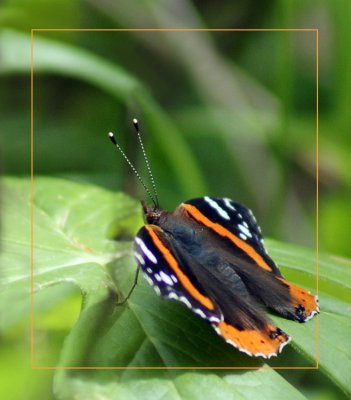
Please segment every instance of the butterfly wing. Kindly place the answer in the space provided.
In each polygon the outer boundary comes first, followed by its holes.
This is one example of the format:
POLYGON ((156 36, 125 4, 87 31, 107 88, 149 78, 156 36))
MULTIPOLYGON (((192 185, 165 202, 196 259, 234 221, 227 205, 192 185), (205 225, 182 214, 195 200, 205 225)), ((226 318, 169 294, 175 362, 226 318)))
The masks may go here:
POLYGON ((262 236, 261 231, 251 210, 227 198, 213 198, 208 196, 204 197, 193 199, 181 204, 180 207, 186 210, 192 218, 211 229, 212 231, 228 240, 232 245, 232 252, 236 255, 248 261, 253 261, 257 266, 274 274, 277 276, 282 277, 281 273, 273 260, 269 257, 265 248, 262 236))
POLYGON ((184 251, 179 252, 182 265, 188 265, 193 274, 198 277, 200 283, 205 288, 210 298, 214 300, 221 310, 223 315, 223 320, 218 323, 212 323, 213 327, 220 336, 228 343, 250 356, 269 358, 276 355, 281 352, 282 348, 290 341, 290 337, 266 317, 261 307, 249 292, 245 284, 241 278, 232 267, 215 252, 211 255, 211 251, 204 249, 203 253, 198 255, 196 258, 184 251))
POLYGON ((170 235, 164 232, 160 227, 153 225, 146 225, 138 232, 135 242, 135 251, 137 262, 150 283, 163 298, 172 298, 183 302, 197 314, 209 321, 216 331, 220 335, 229 343, 243 352, 251 356, 260 356, 268 358, 279 353, 284 346, 290 339, 286 334, 266 318, 247 290, 240 277, 234 270, 223 264, 221 270, 213 271, 212 262, 218 264, 219 260, 215 257, 211 259, 204 254, 196 258, 190 254, 170 235))
POLYGON ((147 280, 154 288, 157 293, 163 298, 173 299, 182 302, 196 314, 212 323, 218 323, 222 318, 221 312, 218 307, 206 294, 204 290, 196 279, 185 266, 180 265, 176 255, 172 249, 172 239, 161 228, 155 225, 148 224, 142 227, 137 234, 134 242, 135 256, 138 264, 147 280))
POLYGON ((232 266, 244 281, 251 294, 268 307, 272 308, 285 317, 301 322, 305 322, 319 312, 318 301, 310 292, 288 282, 284 279, 275 263, 268 255, 263 242, 261 231, 251 211, 247 208, 227 198, 202 197, 190 200, 180 205, 177 211, 185 211, 189 216, 200 224, 206 226, 217 238, 221 238, 221 245, 230 256, 232 266))

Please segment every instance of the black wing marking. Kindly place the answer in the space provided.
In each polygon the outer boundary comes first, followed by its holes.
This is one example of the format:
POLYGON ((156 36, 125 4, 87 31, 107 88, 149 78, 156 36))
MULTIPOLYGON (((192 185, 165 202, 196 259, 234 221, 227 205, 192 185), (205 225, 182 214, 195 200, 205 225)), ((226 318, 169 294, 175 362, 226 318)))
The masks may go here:
MULTIPOLYGON (((206 197, 197 198, 187 201, 182 204, 188 204, 194 206, 203 215, 211 221, 220 225, 232 234, 251 247, 253 251, 261 257, 268 266, 272 273, 279 277, 283 277, 273 260, 269 257, 265 248, 261 231, 251 210, 235 202, 228 198, 219 198, 204 196, 206 197)), ((236 246, 232 246, 232 252, 241 255, 248 260, 251 260, 246 252, 237 248, 236 246)))
POLYGON ((187 268, 187 266, 181 264, 172 244, 172 238, 163 231, 160 227, 153 225, 146 225, 139 230, 134 241, 135 255, 137 262, 147 280, 154 288, 157 293, 163 298, 173 299, 182 302, 195 313, 201 317, 213 323, 219 322, 222 318, 221 312, 216 304, 207 295, 204 290, 196 279, 187 268))

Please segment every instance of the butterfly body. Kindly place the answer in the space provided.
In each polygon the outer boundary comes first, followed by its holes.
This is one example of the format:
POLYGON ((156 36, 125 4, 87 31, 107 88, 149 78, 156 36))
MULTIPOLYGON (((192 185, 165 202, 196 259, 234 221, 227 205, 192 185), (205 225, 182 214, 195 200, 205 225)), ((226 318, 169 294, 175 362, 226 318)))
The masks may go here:
POLYGON ((135 251, 136 259, 146 278, 161 297, 180 301, 202 318, 210 322, 218 334, 235 347, 251 356, 259 356, 267 358, 278 354, 291 338, 265 316, 264 307, 270 308, 285 317, 303 323, 318 312, 318 306, 315 298, 307 291, 285 281, 278 268, 266 252, 260 230, 252 213, 245 207, 229 199, 213 198, 205 196, 182 203, 173 213, 164 211, 155 206, 143 205, 144 216, 146 223, 139 231, 135 240, 135 251))

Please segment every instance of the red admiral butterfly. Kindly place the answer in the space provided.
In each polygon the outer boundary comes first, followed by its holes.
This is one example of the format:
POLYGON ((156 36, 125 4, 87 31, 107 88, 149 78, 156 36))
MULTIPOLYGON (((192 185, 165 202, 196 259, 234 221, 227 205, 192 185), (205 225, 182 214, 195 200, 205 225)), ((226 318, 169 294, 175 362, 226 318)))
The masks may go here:
POLYGON ((263 306, 269 308, 286 318, 300 322, 306 322, 319 312, 317 297, 313 296, 310 292, 286 281, 265 249, 260 229, 251 210, 227 198, 203 197, 185 201, 172 212, 163 211, 159 205, 155 184, 141 138, 137 120, 133 119, 133 123, 137 133, 153 189, 153 195, 110 132, 109 136, 133 170, 154 204, 148 205, 142 202, 143 213, 146 224, 139 230, 134 241, 136 261, 148 282, 153 286, 157 294, 166 299, 173 299, 183 303, 200 317, 208 321, 224 340, 249 356, 269 358, 278 354, 291 338, 264 315, 263 306))

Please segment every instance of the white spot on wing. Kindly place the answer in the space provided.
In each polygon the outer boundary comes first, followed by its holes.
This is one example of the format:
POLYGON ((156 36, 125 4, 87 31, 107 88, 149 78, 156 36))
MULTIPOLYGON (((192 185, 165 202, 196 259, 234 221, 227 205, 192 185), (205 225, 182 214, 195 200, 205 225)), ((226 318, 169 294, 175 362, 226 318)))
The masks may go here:
POLYGON ((306 322, 313 318, 314 316, 315 315, 319 313, 319 308, 317 305, 317 309, 312 311, 311 314, 304 319, 304 322, 306 322))
POLYGON ((161 278, 165 283, 169 285, 173 285, 173 282, 170 276, 165 273, 166 272, 161 271, 160 274, 161 278))
POLYGON ((218 203, 209 197, 205 195, 204 199, 212 208, 216 210, 219 215, 223 218, 227 220, 230 220, 230 216, 228 214, 224 209, 220 207, 218 203))
POLYGON ((151 278, 147 275, 144 274, 144 276, 148 283, 153 286, 154 284, 154 283, 151 278))
POLYGON ((197 314, 201 316, 199 317, 206 318, 206 316, 204 312, 200 309, 193 309, 193 311, 197 314))
POLYGON ((134 255, 137 260, 139 263, 139 264, 144 265, 145 265, 145 261, 144 260, 140 254, 136 252, 134 252, 134 255))
POLYGON ((240 351, 248 355, 248 356, 252 356, 252 353, 247 350, 243 348, 238 348, 239 350, 240 351))
POLYGON ((243 234, 251 238, 252 238, 252 234, 250 232, 244 225, 240 224, 238 224, 238 227, 243 234))
POLYGON ((266 356, 262 353, 258 353, 260 352, 254 354, 255 357, 261 357, 266 358, 266 356))
POLYGON ((256 220, 255 216, 254 215, 250 209, 248 209, 248 212, 252 218, 255 223, 257 223, 256 220))
POLYGON ((247 238, 243 233, 239 233, 239 235, 243 240, 247 240, 247 238))
POLYGON ((234 211, 236 211, 235 207, 231 204, 231 200, 228 198, 224 198, 223 201, 224 199, 224 203, 226 207, 234 211))
POLYGON ((185 304, 188 308, 191 308, 192 307, 191 304, 187 298, 183 296, 182 296, 178 299, 185 304))
POLYGON ((135 240, 136 242, 139 246, 141 250, 149 260, 155 264, 157 263, 157 260, 153 253, 149 250, 143 241, 138 237, 136 237, 135 240))
POLYGON ((278 352, 280 353, 285 346, 290 342, 292 338, 289 336, 287 340, 280 345, 279 348, 278 352))

